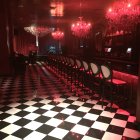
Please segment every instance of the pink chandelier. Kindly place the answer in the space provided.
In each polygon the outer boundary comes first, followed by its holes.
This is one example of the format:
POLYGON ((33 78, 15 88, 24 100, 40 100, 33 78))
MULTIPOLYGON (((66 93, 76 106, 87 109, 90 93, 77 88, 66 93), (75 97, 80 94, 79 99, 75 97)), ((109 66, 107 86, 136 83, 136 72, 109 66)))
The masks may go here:
POLYGON ((72 34, 80 38, 82 38, 87 37, 87 36, 91 30, 91 23, 89 22, 84 21, 83 18, 84 17, 79 17, 79 20, 72 24, 71 28, 72 34))
POLYGON ((52 32, 53 30, 53 28, 49 28, 41 26, 37 26, 31 25, 33 26, 25 27, 24 26, 24 30, 30 33, 36 37, 36 46, 39 46, 38 39, 38 37, 41 37, 47 34, 52 32))
POLYGON ((140 22, 140 6, 131 4, 132 3, 128 3, 124 1, 119 1, 115 3, 114 3, 113 7, 108 10, 106 14, 106 18, 108 21, 109 25, 120 30, 122 29, 127 30, 132 30, 135 25, 139 22, 140 22))
POLYGON ((52 36, 55 40, 59 40, 63 39, 64 35, 64 32, 63 32, 58 29, 56 31, 52 32, 52 36))

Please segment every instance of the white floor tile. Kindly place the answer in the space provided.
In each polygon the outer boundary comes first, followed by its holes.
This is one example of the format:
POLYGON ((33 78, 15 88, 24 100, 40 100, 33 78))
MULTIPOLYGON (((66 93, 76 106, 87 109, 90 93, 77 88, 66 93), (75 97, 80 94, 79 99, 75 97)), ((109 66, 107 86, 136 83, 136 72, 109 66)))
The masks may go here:
POLYGON ((3 120, 4 121, 9 123, 13 123, 22 118, 19 117, 14 115, 11 115, 11 116, 3 120))
POLYGON ((37 102, 33 101, 28 101, 23 104, 27 105, 33 105, 37 102))
POLYGON ((74 101, 72 104, 74 105, 81 106, 85 103, 84 102, 78 101, 74 101))
POLYGON ((19 138, 11 135, 9 135, 9 136, 3 139, 4 140, 23 140, 19 138))
POLYGON ((122 109, 118 109, 116 113, 125 115, 129 115, 131 114, 127 111, 122 109))
POLYGON ((54 118, 52 118, 45 123, 45 124, 56 127, 64 121, 54 118))
POLYGON ((135 122, 136 121, 136 117, 134 116, 129 116, 128 121, 129 122, 135 122))
POLYGON ((91 127, 92 128, 94 128, 100 130, 106 131, 109 125, 109 124, 96 121, 95 121, 91 127))
POLYGON ((41 126, 43 124, 38 122, 32 121, 31 122, 24 126, 24 127, 28 129, 35 130, 41 126))
POLYGON ((55 107, 52 105, 47 104, 43 106, 42 105, 41 109, 50 110, 55 107))
POLYGON ((22 127, 12 124, 11 124, 9 125, 1 130, 1 131, 5 133, 10 134, 14 133, 16 131, 22 127))
POLYGON ((34 120, 40 116, 40 115, 35 113, 31 113, 27 115, 23 118, 25 118, 30 120, 34 120))
POLYGON ((81 139, 84 140, 100 140, 98 139, 87 136, 85 136, 81 139))
POLYGON ((42 103, 47 104, 51 102, 53 100, 43 99, 45 100, 41 100, 40 103, 42 103))
POLYGON ((82 118, 75 116, 71 116, 73 115, 69 116, 68 119, 67 117, 65 121, 73 123, 75 123, 75 124, 79 122, 82 118))
POLYGON ((122 136, 120 135, 108 132, 105 132, 104 136, 103 136, 102 140, 122 140, 122 136))
POLYGON ((62 102, 66 100, 67 99, 61 98, 57 98, 53 100, 57 102, 62 102))
POLYGON ((69 131, 63 129, 57 128, 56 128, 47 135, 54 137, 55 135, 55 138, 62 139, 69 131))
POLYGON ((90 100, 90 99, 86 101, 86 103, 95 104, 99 101, 95 100, 90 100))
POLYGON ((93 106, 93 109, 104 110, 104 106, 102 109, 102 105, 99 105, 97 104, 93 106))
POLYGON ((14 115, 15 114, 21 111, 22 110, 15 108, 13 108, 7 111, 6 112, 6 113, 14 115))
POLYGON ((76 101, 79 97, 72 96, 68 98, 68 99, 76 101))
POLYGON ((129 137, 135 139, 136 139, 140 138, 140 132, 138 132, 138 131, 126 128, 125 129, 123 135, 124 136, 129 137))
POLYGON ((71 104, 65 103, 60 103, 56 106, 60 107, 65 108, 69 106, 71 104))
POLYGON ((81 106, 81 107, 78 108, 77 111, 86 112, 86 113, 90 111, 88 110, 91 110, 91 108, 81 106))
POLYGON ((123 120, 113 118, 110 124, 117 126, 124 127, 126 126, 127 122, 123 120))
POLYGON ((62 110, 61 113, 70 115, 76 110, 66 108, 62 110))
POLYGON ((16 107, 20 105, 20 103, 12 103, 7 106, 11 107, 16 107))
POLYGON ((39 108, 32 106, 30 106, 25 109, 24 110, 29 112, 33 112, 39 108))
POLYGON ((83 118, 94 121, 96 121, 99 116, 100 115, 90 114, 92 113, 87 113, 83 118))
POLYGON ((33 132, 23 139, 26 140, 42 140, 46 135, 45 134, 34 131, 35 132, 33 132))
POLYGON ((45 115, 43 116, 53 117, 59 113, 54 111, 48 110, 50 111, 48 111, 42 115, 45 115))
POLYGON ((78 124, 74 126, 71 131, 79 134, 85 135, 89 129, 89 127, 83 126, 78 124))
POLYGON ((108 118, 113 118, 115 114, 115 113, 107 111, 103 111, 100 115, 101 116, 110 117, 108 118))

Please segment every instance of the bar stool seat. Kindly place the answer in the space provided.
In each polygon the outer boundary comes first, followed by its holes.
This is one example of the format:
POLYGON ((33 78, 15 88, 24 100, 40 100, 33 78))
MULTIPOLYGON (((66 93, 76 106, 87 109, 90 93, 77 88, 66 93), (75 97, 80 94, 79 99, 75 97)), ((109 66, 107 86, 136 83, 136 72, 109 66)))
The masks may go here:
MULTIPOLYGON (((112 83, 116 85, 121 85, 126 84, 126 82, 118 79, 112 79, 112 83)), ((111 80, 108 80, 108 82, 111 82, 111 80)))

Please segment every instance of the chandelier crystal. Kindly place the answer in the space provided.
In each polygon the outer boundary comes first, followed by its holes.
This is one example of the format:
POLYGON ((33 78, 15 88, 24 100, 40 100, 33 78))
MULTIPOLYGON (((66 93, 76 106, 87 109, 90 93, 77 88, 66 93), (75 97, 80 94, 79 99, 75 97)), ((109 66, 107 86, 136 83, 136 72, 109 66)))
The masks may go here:
POLYGON ((56 31, 52 32, 52 36, 55 40, 59 40, 63 39, 64 35, 64 32, 63 32, 58 29, 56 31))
POLYGON ((90 22, 87 22, 83 20, 83 17, 79 17, 79 20, 72 24, 71 28, 72 34, 80 38, 84 38, 87 37, 87 36, 91 30, 91 26, 92 27, 90 22))
POLYGON ((53 31, 53 29, 51 28, 49 28, 41 26, 31 26, 27 27, 24 27, 25 31, 26 31, 32 34, 32 35, 41 37, 53 31))
POLYGON ((106 14, 106 19, 107 19, 110 26, 114 28, 117 28, 117 30, 133 30, 134 26, 138 23, 140 22, 140 6, 138 5, 134 5, 125 1, 121 1, 123 0, 119 1, 115 3, 114 3, 113 7, 108 10, 106 14))
POLYGON ((52 32, 54 29, 53 28, 49 28, 41 26, 37 26, 31 25, 33 26, 25 27, 24 26, 24 30, 30 33, 36 37, 36 46, 39 46, 38 41, 38 37, 41 37, 47 34, 52 32))

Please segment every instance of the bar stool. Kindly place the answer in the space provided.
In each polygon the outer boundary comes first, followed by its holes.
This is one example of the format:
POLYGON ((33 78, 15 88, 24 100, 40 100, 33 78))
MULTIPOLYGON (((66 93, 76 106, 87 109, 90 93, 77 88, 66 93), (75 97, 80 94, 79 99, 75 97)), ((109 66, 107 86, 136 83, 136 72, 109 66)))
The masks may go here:
POLYGON ((82 73, 83 69, 82 66, 82 62, 78 59, 76 59, 75 62, 76 63, 75 66, 76 64, 75 71, 75 82, 76 90, 77 92, 79 87, 80 89, 82 82, 81 78, 82 80, 83 78, 82 77, 82 73))
POLYGON ((101 89, 101 85, 102 81, 101 76, 101 71, 100 67, 97 63, 93 62, 91 64, 90 62, 91 76, 91 84, 92 94, 93 94, 97 93, 101 95, 101 91, 102 93, 101 89))
POLYGON ((111 103, 110 107, 111 109, 113 104, 114 98, 116 96, 112 96, 115 95, 115 93, 118 97, 120 96, 119 93, 119 89, 123 88, 121 89, 125 90, 123 89, 127 86, 127 82, 125 82, 125 81, 113 78, 113 73, 110 67, 107 65, 102 64, 101 66, 102 80, 102 108, 103 106, 103 102, 105 94, 105 87, 107 88, 108 86, 111 91, 111 93, 110 97, 111 103), (114 90, 114 94, 113 93, 114 90))
POLYGON ((83 74, 83 78, 82 83, 83 83, 82 88, 84 90, 84 94, 87 92, 85 91, 89 91, 89 84, 88 84, 90 76, 90 69, 89 65, 86 61, 82 61, 83 67, 83 72, 82 70, 83 74))

